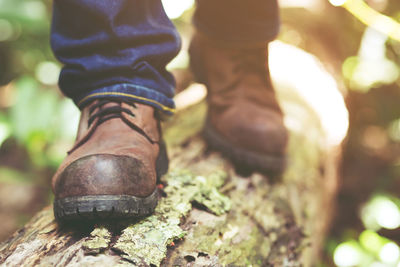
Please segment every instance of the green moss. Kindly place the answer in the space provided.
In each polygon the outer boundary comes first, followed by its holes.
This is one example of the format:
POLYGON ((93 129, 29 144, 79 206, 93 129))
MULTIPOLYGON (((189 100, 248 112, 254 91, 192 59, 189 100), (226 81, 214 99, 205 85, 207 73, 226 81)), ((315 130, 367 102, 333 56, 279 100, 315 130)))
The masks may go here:
POLYGON ((113 247, 123 252, 122 258, 126 259, 137 264, 144 263, 148 265, 153 264, 159 266, 159 265, 166 255, 168 246, 170 245, 173 240, 183 237, 185 233, 178 225, 176 222, 171 221, 163 222, 153 217, 153 219, 145 220, 137 225, 128 227, 124 230, 122 235, 113 247))
MULTIPOLYGON (((235 207, 228 214, 207 220, 208 224, 202 224, 192 229, 190 237, 184 242, 185 251, 196 253, 202 252, 211 255, 216 255, 218 258, 218 263, 224 266, 248 266, 250 262, 252 266, 263 266, 259 264, 261 255, 263 256, 262 261, 269 255, 276 238, 271 234, 266 234, 266 229, 270 230, 280 226, 275 221, 276 214, 273 214, 274 208, 267 200, 268 190, 268 185, 264 180, 260 180, 257 184, 254 190, 265 192, 265 195, 259 192, 248 195, 248 186, 242 186, 231 192, 230 195, 229 205, 235 207), (259 210, 275 220, 264 218, 258 222, 255 217, 259 210), (242 201, 246 199, 250 201, 242 201)), ((245 183, 249 182, 242 180, 245 183)))
POLYGON ((165 189, 166 198, 162 198, 153 215, 125 229, 113 248, 122 252, 121 257, 138 265, 142 264, 159 266, 161 262, 165 257, 167 252, 168 246, 173 245, 173 241, 184 237, 186 233, 180 227, 181 220, 189 213, 192 208, 192 202, 195 201, 206 207, 210 211, 218 215, 222 214, 228 211, 230 207, 230 202, 228 198, 222 195, 217 191, 217 187, 222 186, 227 176, 224 172, 218 172, 207 177, 195 176, 192 173, 185 171, 170 173, 166 178, 168 185, 165 189))
POLYGON ((268 256, 270 252, 273 242, 270 238, 265 236, 257 226, 252 223, 251 218, 232 212, 225 218, 211 225, 204 225, 197 227, 190 239, 185 241, 185 249, 192 248, 190 251, 200 252, 218 256, 218 263, 224 266, 229 266, 233 264, 235 266, 248 266, 250 262, 254 266, 263 266, 257 265, 260 255, 268 256), (229 224, 225 223, 229 220, 229 224))
POLYGON ((83 247, 87 253, 92 254, 97 254, 103 251, 108 248, 112 236, 108 229, 104 227, 98 227, 93 230, 90 235, 91 237, 83 243, 83 247))

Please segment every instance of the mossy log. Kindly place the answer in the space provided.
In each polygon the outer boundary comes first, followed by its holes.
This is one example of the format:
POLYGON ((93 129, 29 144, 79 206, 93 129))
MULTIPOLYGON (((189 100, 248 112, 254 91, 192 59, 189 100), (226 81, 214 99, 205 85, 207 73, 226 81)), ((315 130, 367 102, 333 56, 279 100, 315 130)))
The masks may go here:
MULTIPOLYGON (((206 105, 203 101, 179 111, 174 118, 164 124, 164 135, 168 145, 170 161, 170 173, 163 178, 160 188, 162 196, 154 215, 134 221, 121 223, 110 222, 92 226, 77 226, 61 227, 55 222, 51 206, 46 208, 0 246, 0 263, 4 266, 311 266, 316 263, 332 212, 338 176, 336 172, 340 153, 340 142, 344 134, 332 142, 325 116, 320 114, 317 106, 299 91, 297 80, 286 80, 291 71, 296 69, 295 59, 288 57, 287 62, 275 61, 272 56, 271 67, 281 103, 286 114, 286 123, 291 132, 288 169, 280 180, 256 174, 244 177, 237 174, 233 166, 218 153, 208 149, 201 136, 201 130, 206 112, 206 105)), ((280 43, 275 43, 270 52, 278 54, 298 53, 300 62, 296 65, 303 67, 308 59, 321 73, 312 72, 306 80, 317 79, 317 90, 326 90, 319 100, 335 109, 338 119, 343 121, 342 128, 345 133, 347 120, 343 100, 335 90, 333 80, 314 58, 301 58, 307 53, 280 43)))

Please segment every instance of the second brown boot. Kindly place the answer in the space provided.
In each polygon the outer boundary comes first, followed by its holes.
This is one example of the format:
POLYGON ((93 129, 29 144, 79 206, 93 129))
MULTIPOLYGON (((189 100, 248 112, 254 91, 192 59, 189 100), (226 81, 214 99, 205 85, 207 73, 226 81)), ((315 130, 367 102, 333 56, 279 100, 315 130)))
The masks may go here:
POLYGON ((132 217, 147 215, 152 213, 157 204, 157 192, 156 183, 158 178, 168 170, 168 160, 164 144, 162 140, 159 122, 152 107, 145 105, 122 100, 103 99, 95 101, 85 108, 82 112, 76 143, 54 176, 52 183, 55 196, 54 205, 55 217, 60 221, 79 219, 110 219, 132 217))
POLYGON ((283 122, 283 114, 276 99, 275 94, 270 78, 267 61, 268 53, 267 44, 261 46, 241 48, 234 47, 214 41, 200 34, 195 34, 190 48, 191 66, 198 81, 204 83, 208 90, 208 114, 204 132, 209 145, 229 156, 238 168, 244 168, 268 174, 278 175, 283 172, 286 162, 286 149, 288 141, 288 133, 283 122))

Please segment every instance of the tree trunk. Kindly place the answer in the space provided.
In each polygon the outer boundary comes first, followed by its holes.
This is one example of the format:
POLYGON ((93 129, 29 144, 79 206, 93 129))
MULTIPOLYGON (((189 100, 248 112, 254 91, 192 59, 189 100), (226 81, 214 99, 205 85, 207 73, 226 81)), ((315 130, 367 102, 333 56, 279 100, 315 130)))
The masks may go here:
MULTIPOLYGON (((120 223, 107 223, 93 226, 77 225, 60 228, 54 220, 51 206, 46 208, 35 216, 32 220, 0 246, 0 263, 7 266, 197 266, 311 266, 317 261, 323 239, 330 221, 337 184, 337 163, 340 156, 340 143, 344 137, 347 127, 347 114, 341 97, 332 78, 322 68, 319 62, 304 52, 275 41, 270 50, 275 56, 271 57, 270 65, 280 100, 286 115, 285 121, 291 132, 288 167, 282 179, 274 179, 257 174, 244 177, 237 175, 232 165, 217 152, 209 151, 201 136, 201 130, 206 112, 206 105, 204 101, 182 109, 164 125, 164 134, 169 149, 170 173, 163 178, 162 197, 154 215, 135 221, 120 223), (326 108, 337 117, 331 122, 326 108), (309 74, 297 73, 306 67, 309 74)), ((193 85, 189 92, 201 92, 201 85, 193 85)))

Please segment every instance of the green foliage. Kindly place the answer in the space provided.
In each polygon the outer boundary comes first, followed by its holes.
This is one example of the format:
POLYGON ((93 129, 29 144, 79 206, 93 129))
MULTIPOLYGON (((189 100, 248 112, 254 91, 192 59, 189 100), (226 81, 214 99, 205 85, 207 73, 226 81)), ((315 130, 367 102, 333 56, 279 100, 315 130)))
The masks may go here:
POLYGON ((331 243, 329 247, 336 265, 341 267, 352 266, 368 267, 369 266, 396 266, 400 265, 400 248, 394 241, 378 233, 382 229, 387 229, 392 230, 400 227, 400 199, 393 196, 383 194, 379 194, 372 197, 361 209, 361 218, 365 228, 359 235, 357 239, 353 238, 357 235, 353 232, 346 238, 347 240, 338 244, 331 243))
MULTIPOLYGON (((359 217, 363 224, 362 228, 350 225, 342 234, 337 243, 331 240, 327 245, 327 249, 332 256, 337 266, 400 266, 400 251, 395 233, 400 232, 400 218, 398 190, 397 194, 393 194, 395 185, 399 177, 398 164, 400 158, 398 152, 400 129, 399 89, 400 81, 400 43, 393 40, 382 34, 377 32, 370 27, 366 26, 363 31, 357 54, 347 55, 347 59, 342 62, 342 72, 344 80, 350 93, 350 99, 351 127, 349 137, 348 155, 357 155, 357 162, 354 166, 358 164, 370 170, 374 169, 362 165, 374 161, 379 161, 385 158, 386 170, 376 164, 375 168, 380 170, 377 176, 355 178, 362 182, 370 183, 376 186, 369 198, 358 211, 359 217), (367 110, 371 111, 370 115, 363 112, 367 110)), ((400 1, 382 1, 383 6, 374 5, 373 1, 367 1, 369 5, 399 22, 400 1)), ((367 174, 367 171, 349 167, 351 176, 367 174)), ((366 187, 358 186, 352 186, 353 190, 361 190, 366 187)), ((354 195, 361 193, 354 191, 354 195)))
MULTIPOLYGON (((0 75, 0 83, 7 83, 12 89, 7 93, 13 95, 7 103, 3 103, 7 108, 2 110, 0 104, 0 145, 8 139, 16 141, 18 145, 25 148, 29 156, 28 160, 34 169, 43 168, 56 168, 66 154, 65 153, 73 141, 77 125, 78 111, 70 100, 62 99, 56 85, 60 68, 51 51, 49 41, 51 10, 51 1, 29 0, 0 0, 0 59, 2 63, 0 75)), ((0 85, 0 93, 3 88, 0 85)))
POLYGON ((0 84, 8 82, 22 74, 33 74, 36 67, 41 61, 54 59, 49 46, 50 12, 50 1, 28 0, 0 0, 0 60, 2 64, 0 75, 0 84))
POLYGON ((56 167, 65 155, 65 151, 61 154, 55 147, 60 146, 65 149, 63 143, 72 141, 77 126, 78 112, 71 101, 61 99, 55 90, 41 90, 38 82, 31 77, 25 76, 16 81, 16 101, 9 111, 13 137, 21 144, 25 146, 33 163, 38 166, 51 166, 56 167))

